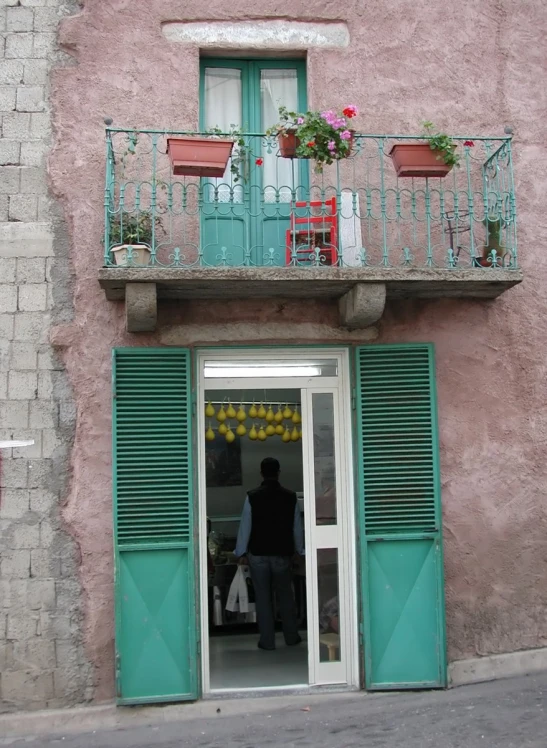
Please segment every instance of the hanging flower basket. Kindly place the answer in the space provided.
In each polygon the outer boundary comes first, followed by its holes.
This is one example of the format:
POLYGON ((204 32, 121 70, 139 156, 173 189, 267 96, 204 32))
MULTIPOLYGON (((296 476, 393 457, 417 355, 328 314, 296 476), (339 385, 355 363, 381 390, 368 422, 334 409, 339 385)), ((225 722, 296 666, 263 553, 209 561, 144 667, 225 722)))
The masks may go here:
MULTIPOLYGON (((308 159, 313 157, 307 154, 301 155, 297 155, 297 150, 301 144, 301 140, 297 135, 295 130, 289 130, 287 131, 278 133, 279 155, 283 158, 293 159, 298 158, 308 159)), ((350 138, 348 140, 348 148, 346 157, 350 155, 352 151, 354 140, 355 130, 349 130, 350 134, 350 138)))
POLYGON ((279 147, 279 155, 284 158, 311 159, 315 161, 315 172, 321 173, 325 165, 330 165, 339 160, 347 158, 351 152, 355 132, 349 129, 349 121, 359 113, 355 106, 349 105, 340 113, 333 110, 321 111, 308 111, 304 113, 289 112, 284 106, 279 109, 280 121, 265 132, 267 136, 277 135, 279 147))
POLYGON ((167 150, 172 166, 173 176, 191 176, 217 178, 224 175, 234 144, 233 140, 218 138, 178 137, 167 139, 167 150))
POLYGON ((429 143, 401 143, 393 146, 389 154, 392 159, 398 177, 444 177, 453 169, 453 164, 446 164, 439 156, 439 151, 431 149, 429 143))

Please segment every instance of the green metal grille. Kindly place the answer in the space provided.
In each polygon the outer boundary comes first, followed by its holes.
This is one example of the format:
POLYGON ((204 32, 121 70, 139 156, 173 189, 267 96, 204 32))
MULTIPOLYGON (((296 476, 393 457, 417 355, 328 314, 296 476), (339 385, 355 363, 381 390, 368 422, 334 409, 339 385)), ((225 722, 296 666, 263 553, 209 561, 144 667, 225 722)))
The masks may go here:
POLYGON ((360 404, 361 465, 364 495, 364 522, 366 535, 432 532, 438 530, 437 485, 436 429, 432 382, 433 372, 432 349, 427 345, 385 346, 364 347, 358 350, 358 381, 360 404))
POLYGON ((188 351, 180 350, 135 348, 114 351, 114 466, 115 526, 118 544, 134 544, 166 542, 188 542, 190 538, 191 473, 190 456, 190 368, 188 351))

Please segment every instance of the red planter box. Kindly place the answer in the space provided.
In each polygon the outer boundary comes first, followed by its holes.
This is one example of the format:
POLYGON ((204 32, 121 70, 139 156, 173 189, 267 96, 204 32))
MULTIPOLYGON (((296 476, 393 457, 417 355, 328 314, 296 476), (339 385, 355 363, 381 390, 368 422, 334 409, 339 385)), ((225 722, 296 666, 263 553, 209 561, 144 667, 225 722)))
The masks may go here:
POLYGON ((172 166, 173 174, 177 176, 191 176, 217 178, 223 176, 233 149, 234 141, 225 139, 213 138, 180 137, 167 139, 167 150, 172 166))
POLYGON ((446 165, 442 159, 437 160, 438 152, 431 149, 427 143, 401 143, 393 146, 389 154, 393 161, 395 168, 398 177, 444 177, 452 170, 452 165, 446 165))

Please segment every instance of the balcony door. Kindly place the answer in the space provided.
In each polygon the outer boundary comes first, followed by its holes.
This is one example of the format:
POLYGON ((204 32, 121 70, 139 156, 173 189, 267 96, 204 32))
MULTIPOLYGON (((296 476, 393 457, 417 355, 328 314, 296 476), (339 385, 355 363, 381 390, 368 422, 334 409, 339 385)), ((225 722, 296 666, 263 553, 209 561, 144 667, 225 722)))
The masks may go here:
POLYGON ((235 126, 243 135, 246 146, 242 149, 235 145, 231 162, 222 178, 203 180, 203 199, 201 213, 201 247, 203 264, 210 266, 276 266, 285 264, 285 236, 289 226, 290 204, 293 199, 305 199, 309 177, 307 162, 279 158, 277 143, 262 136, 266 129, 278 121, 278 110, 282 105, 295 112, 306 109, 305 61, 243 60, 202 59, 201 64, 200 108, 201 130, 206 131, 215 128, 227 133, 235 126))

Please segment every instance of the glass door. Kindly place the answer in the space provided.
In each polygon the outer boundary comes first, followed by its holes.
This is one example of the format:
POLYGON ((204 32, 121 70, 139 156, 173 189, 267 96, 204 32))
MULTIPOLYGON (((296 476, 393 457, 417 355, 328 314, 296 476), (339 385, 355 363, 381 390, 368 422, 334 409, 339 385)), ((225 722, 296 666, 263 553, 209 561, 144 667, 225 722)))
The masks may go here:
POLYGON ((286 232, 289 227, 290 203, 296 199, 304 199, 309 181, 308 164, 301 161, 279 158, 276 141, 262 136, 266 129, 278 121, 279 106, 298 111, 306 109, 305 62, 299 61, 216 60, 202 60, 200 105, 202 130, 207 131, 214 128, 226 133, 235 128, 242 134, 245 146, 236 146, 224 176, 218 179, 203 180, 203 201, 201 217, 201 241, 204 264, 209 265, 243 266, 248 265, 285 265, 286 232))
POLYGON ((352 594, 350 588, 350 555, 346 532, 351 504, 347 483, 347 472, 341 450, 341 417, 339 388, 303 389, 302 403, 303 421, 307 426, 303 431, 304 460, 308 467, 304 474, 304 492, 307 497, 306 550, 310 582, 308 589, 309 623, 308 634, 310 686, 352 682, 352 594))

